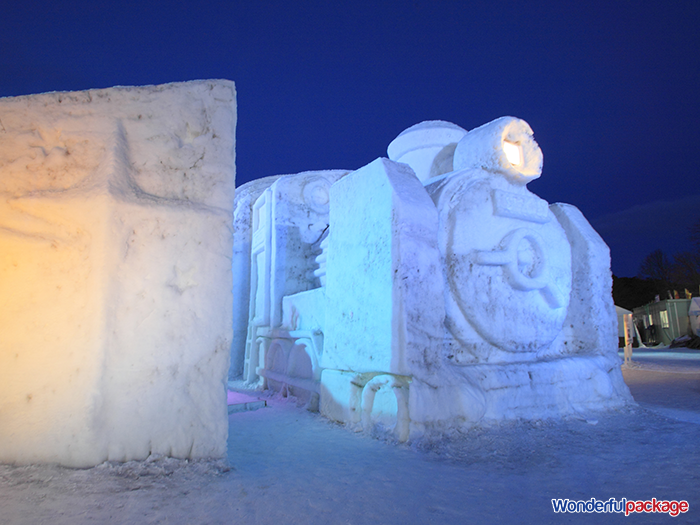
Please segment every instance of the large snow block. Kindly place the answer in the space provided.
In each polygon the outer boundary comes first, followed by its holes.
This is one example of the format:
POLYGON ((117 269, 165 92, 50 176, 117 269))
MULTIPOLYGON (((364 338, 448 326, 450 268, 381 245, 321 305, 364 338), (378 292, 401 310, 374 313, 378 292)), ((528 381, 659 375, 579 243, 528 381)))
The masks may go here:
POLYGON ((327 307, 322 368, 360 372, 381 372, 405 375, 426 374, 439 365, 444 326, 443 283, 437 239, 437 211, 431 199, 409 166, 381 158, 335 182, 331 188, 330 231, 327 259, 326 289, 327 307))
POLYGON ((233 201, 235 184, 235 88, 230 81, 200 81, 138 88, 119 88, 0 99, 0 396, 0 462, 17 463, 51 462, 83 468, 109 460, 143 459, 154 453, 182 457, 221 457, 226 453, 227 419, 225 382, 232 334, 231 270, 233 201))

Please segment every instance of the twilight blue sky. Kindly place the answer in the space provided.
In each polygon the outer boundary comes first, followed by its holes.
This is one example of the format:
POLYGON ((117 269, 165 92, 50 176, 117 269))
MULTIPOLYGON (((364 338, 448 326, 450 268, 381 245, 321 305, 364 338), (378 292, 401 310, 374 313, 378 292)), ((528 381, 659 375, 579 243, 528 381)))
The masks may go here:
POLYGON ((0 16, 0 96, 225 77, 236 82, 238 94, 237 165, 238 184, 266 175, 330 168, 356 169, 386 153, 386 146, 400 131, 422 120, 443 119, 471 129, 500 116, 511 115, 528 120, 544 153, 543 176, 528 187, 549 202, 567 202, 579 207, 611 247, 613 272, 620 276, 634 276, 644 255, 659 247, 671 255, 686 248, 687 226, 700 218, 700 1, 687 1, 447 1, 265 1, 84 1, 54 2, 26 0, 7 2, 0 16))

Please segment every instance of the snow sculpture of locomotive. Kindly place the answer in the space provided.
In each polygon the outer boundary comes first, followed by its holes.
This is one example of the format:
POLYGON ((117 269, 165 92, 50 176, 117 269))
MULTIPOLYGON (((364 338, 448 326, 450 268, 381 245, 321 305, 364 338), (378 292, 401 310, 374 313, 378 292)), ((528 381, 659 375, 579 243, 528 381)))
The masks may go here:
POLYGON ((624 405, 632 399, 620 373, 608 248, 576 208, 563 204, 550 205, 529 191, 526 184, 540 176, 543 157, 527 122, 506 116, 469 132, 451 123, 439 121, 422 122, 404 131, 388 146, 389 159, 380 159, 335 181, 330 190, 329 234, 325 251, 325 315, 318 361, 320 372, 320 410, 326 417, 370 430, 392 432, 400 441, 428 432, 485 420, 546 417, 624 405))

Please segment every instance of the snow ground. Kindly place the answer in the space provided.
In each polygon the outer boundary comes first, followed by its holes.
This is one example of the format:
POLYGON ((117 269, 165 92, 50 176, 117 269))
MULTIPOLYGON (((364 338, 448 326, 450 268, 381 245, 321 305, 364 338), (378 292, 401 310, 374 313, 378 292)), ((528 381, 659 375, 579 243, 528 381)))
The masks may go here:
POLYGON ((307 524, 508 523, 700 523, 700 352, 656 350, 652 352, 634 351, 634 366, 622 371, 639 406, 616 411, 558 420, 508 422, 499 426, 481 427, 408 445, 397 445, 357 434, 297 407, 291 399, 268 398, 268 408, 230 414, 229 466, 223 461, 186 461, 162 458, 76 470, 50 466, 0 466, 0 524, 177 523, 307 524), (592 499, 686 499, 691 510, 675 519, 666 515, 554 514, 551 498, 592 499))
POLYGON ((665 347, 633 351, 632 366, 623 368, 623 375, 637 402, 642 408, 676 419, 700 424, 700 351, 680 348, 670 349, 665 347))

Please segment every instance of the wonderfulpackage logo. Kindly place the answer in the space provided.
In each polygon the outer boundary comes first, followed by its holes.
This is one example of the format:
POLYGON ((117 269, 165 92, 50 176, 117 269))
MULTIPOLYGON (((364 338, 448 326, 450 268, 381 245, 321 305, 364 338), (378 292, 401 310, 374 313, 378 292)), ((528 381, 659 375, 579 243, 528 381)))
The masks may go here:
POLYGON ((633 513, 663 513, 675 517, 682 513, 686 513, 689 509, 689 505, 687 501, 663 500, 657 500, 655 497, 650 500, 628 500, 624 497, 619 500, 612 498, 606 501, 597 500, 595 497, 587 501, 579 500, 580 501, 565 499, 551 499, 553 507, 555 513, 624 513, 626 517, 633 513))

